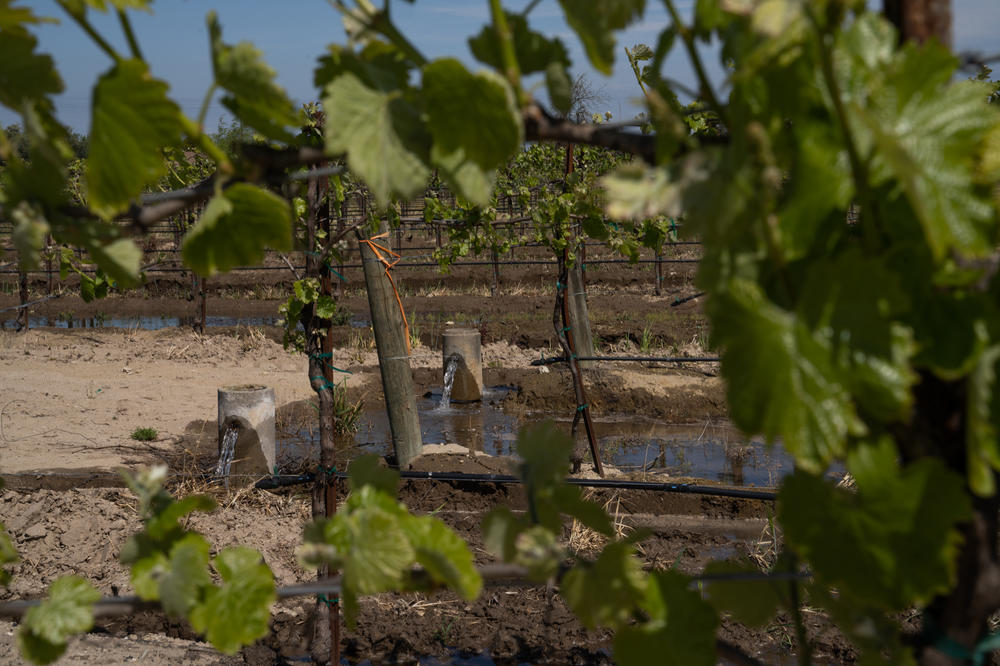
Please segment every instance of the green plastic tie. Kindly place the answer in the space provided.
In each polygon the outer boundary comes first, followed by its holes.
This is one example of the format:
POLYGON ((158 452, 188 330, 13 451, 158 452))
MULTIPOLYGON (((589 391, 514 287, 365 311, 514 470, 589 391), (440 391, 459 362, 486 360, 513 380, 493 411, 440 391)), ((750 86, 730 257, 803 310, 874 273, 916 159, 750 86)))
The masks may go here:
POLYGON ((337 472, 337 469, 335 465, 328 468, 323 467, 322 465, 317 465, 317 471, 320 475, 325 474, 327 478, 334 478, 337 472))
POLYGON ((337 596, 328 597, 324 594, 318 594, 317 597, 318 601, 325 604, 327 607, 331 607, 334 605, 339 603, 339 597, 337 596))
POLYGON ((989 655, 1000 648, 1000 633, 989 634, 974 646, 971 650, 945 634, 931 619, 925 616, 924 620, 925 626, 925 633, 932 639, 931 646, 950 657, 971 663, 974 666, 982 666, 989 655))
POLYGON ((559 281, 557 281, 556 286, 557 286, 557 290, 561 291, 567 286, 565 285, 559 281))
POLYGON ((585 404, 577 406, 577 411, 582 412, 588 407, 588 404, 585 404))
POLYGON ((331 389, 335 388, 335 385, 323 376, 315 376, 310 378, 311 381, 321 380, 323 382, 319 390, 330 388, 331 389))
POLYGON ((564 332, 568 332, 572 330, 572 327, 568 326, 567 327, 563 327, 562 330, 564 332))

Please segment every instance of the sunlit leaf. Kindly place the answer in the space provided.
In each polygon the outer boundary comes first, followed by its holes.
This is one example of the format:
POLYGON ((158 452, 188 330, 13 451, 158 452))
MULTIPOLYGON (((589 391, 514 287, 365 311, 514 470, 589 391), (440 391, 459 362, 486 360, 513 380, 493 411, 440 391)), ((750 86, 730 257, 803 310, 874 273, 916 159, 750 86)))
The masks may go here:
MULTIPOLYGON (((521 74, 545 71, 553 65, 561 65, 564 72, 571 64, 565 47, 558 38, 550 38, 529 28, 526 18, 519 14, 505 12, 508 27, 512 35, 514 49, 521 74)), ((495 30, 492 26, 485 26, 478 35, 468 40, 471 52, 480 61, 498 70, 504 69, 500 43, 495 30)))
POLYGON ((625 626, 646 592, 647 583, 641 564, 635 556, 633 545, 625 543, 610 543, 593 563, 579 563, 565 575, 560 585, 560 592, 575 614, 586 627, 609 626, 616 629, 625 626))
POLYGON ((10 30, 3 25, 4 29, 0 33, 0 60, 4 65, 0 70, 0 103, 16 111, 20 111, 23 103, 27 100, 37 100, 63 91, 62 80, 54 65, 52 57, 46 54, 36 54, 37 39, 29 33, 10 30))
POLYGON ((89 205, 108 220, 138 199, 144 187, 154 182, 168 170, 160 152, 161 148, 179 145, 182 128, 180 110, 174 102, 167 98, 167 84, 151 77, 145 63, 135 59, 121 61, 99 79, 93 93, 92 118, 86 174, 89 205))
POLYGON ((367 86, 354 74, 346 73, 334 78, 326 88, 323 103, 326 114, 325 138, 327 151, 332 154, 346 153, 349 166, 370 187, 380 206, 385 206, 392 195, 407 198, 415 195, 429 179, 430 172, 425 163, 430 149, 430 139, 421 123, 419 110, 398 93, 389 94, 367 86))

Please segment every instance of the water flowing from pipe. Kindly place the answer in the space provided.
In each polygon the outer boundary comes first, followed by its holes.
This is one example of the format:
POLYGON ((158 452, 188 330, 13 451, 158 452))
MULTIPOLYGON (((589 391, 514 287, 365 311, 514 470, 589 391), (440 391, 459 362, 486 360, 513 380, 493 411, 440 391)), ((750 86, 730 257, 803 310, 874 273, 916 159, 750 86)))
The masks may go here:
POLYGON ((457 356, 451 356, 446 367, 444 375, 444 385, 441 400, 438 407, 439 410, 444 410, 450 408, 451 395, 454 379, 460 360, 457 356))
POLYGON ((224 477, 226 481, 226 486, 228 490, 228 479, 235 452, 235 447, 238 437, 240 429, 239 425, 232 423, 227 428, 224 434, 221 447, 220 456, 215 469, 215 475, 219 477, 224 477))

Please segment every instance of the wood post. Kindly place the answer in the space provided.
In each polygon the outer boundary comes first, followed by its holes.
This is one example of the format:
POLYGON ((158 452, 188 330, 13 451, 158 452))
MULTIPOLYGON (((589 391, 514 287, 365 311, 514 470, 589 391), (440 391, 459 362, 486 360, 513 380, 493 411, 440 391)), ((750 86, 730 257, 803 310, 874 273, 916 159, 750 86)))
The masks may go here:
POLYGON ((411 460, 422 453, 422 444, 416 400, 404 322, 392 284, 386 274, 386 266, 378 258, 369 244, 359 235, 359 243, 384 393, 397 464, 401 469, 405 469, 411 460))
POLYGON ((28 275, 27 271, 21 268, 19 274, 19 296, 21 308, 18 312, 17 320, 17 330, 27 330, 29 327, 29 309, 27 305, 29 301, 29 288, 28 275))
MULTIPOLYGON (((567 305, 573 343, 577 356, 596 356, 590 323, 581 263, 577 261, 572 267, 568 268, 568 282, 567 305)), ((579 366, 586 369, 594 366, 594 361, 580 361, 579 366)))
POLYGON ((494 247, 491 254, 493 277, 491 291, 491 296, 495 297, 499 295, 500 274, 498 252, 494 247))

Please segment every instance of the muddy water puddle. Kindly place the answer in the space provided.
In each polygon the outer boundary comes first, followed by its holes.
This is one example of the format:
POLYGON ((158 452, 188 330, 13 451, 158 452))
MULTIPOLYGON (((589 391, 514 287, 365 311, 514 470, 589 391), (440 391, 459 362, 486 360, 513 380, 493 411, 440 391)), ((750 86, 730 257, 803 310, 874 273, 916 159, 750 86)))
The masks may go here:
MULTIPOLYGON (((656 471, 673 475, 711 480, 739 486, 775 487, 794 467, 793 459, 780 445, 768 446, 763 440, 746 438, 729 424, 719 423, 688 425, 665 424, 640 418, 597 418, 593 421, 603 461, 627 472, 656 471)), ((456 443, 491 455, 515 456, 517 432, 521 427, 550 419, 569 434, 572 425, 571 419, 540 413, 517 415, 503 411, 501 401, 511 389, 504 386, 485 389, 483 403, 455 404, 440 408, 441 391, 430 392, 417 402, 424 444, 456 443)), ((314 432, 279 433, 278 458, 281 471, 291 471, 318 457, 318 439, 314 432)), ((363 416, 353 442, 357 450, 384 455, 392 451, 388 417, 384 411, 368 411, 363 416)), ((585 444, 586 435, 581 421, 576 435, 585 444)))

